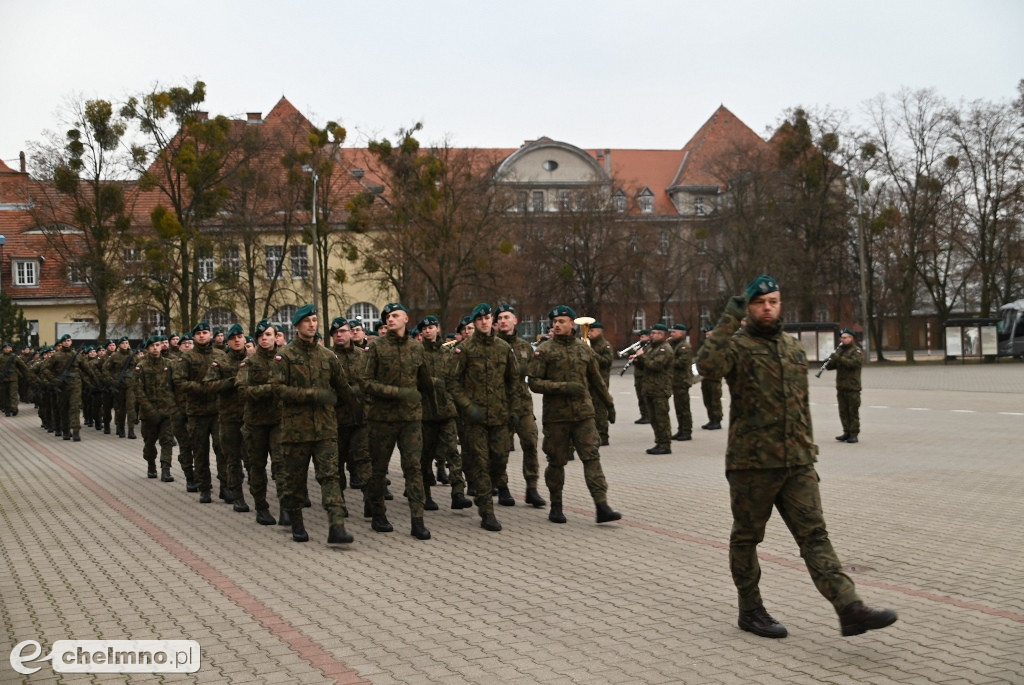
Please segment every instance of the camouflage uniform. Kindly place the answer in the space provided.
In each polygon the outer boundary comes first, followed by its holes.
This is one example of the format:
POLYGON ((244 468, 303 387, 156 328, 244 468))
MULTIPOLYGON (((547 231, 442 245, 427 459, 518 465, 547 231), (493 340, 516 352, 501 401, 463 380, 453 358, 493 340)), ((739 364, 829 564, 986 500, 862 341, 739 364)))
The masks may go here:
POLYGON ((243 511, 247 510, 240 505, 244 502, 243 488, 245 475, 248 471, 248 456, 244 448, 242 430, 244 410, 245 406, 237 391, 236 385, 239 366, 246 357, 245 347, 237 351, 229 348, 210 364, 205 381, 217 395, 219 440, 223 456, 223 461, 226 474, 226 485, 230 501, 236 502, 237 508, 243 511))
POLYGON ((632 365, 634 385, 634 390, 637 398, 640 415, 638 422, 646 423, 650 422, 650 413, 649 402, 643 392, 643 367, 638 365, 634 362, 632 365))
POLYGON ((141 411, 141 432, 143 440, 143 457, 153 470, 157 454, 156 444, 160 445, 160 463, 165 474, 169 476, 173 449, 172 415, 177 402, 171 378, 173 371, 169 362, 161 356, 154 357, 148 354, 135 368, 132 378, 135 394, 139 398, 141 411))
POLYGON ((425 484, 433 481, 432 465, 434 461, 445 464, 449 470, 451 492, 464 495, 466 484, 463 472, 463 458, 458 449, 458 441, 455 420, 457 413, 456 408, 447 387, 447 378, 450 366, 453 362, 453 352, 439 341, 430 342, 425 340, 423 344, 426 363, 435 386, 435 395, 432 403, 428 397, 423 398, 422 406, 423 414, 423 433, 422 472, 425 484))
MULTIPOLYGON (((538 455, 538 445, 539 437, 537 424, 533 409, 532 395, 528 390, 526 372, 533 355, 533 348, 527 341, 519 336, 514 328, 511 335, 506 336, 498 332, 497 336, 511 346, 515 355, 523 392, 514 394, 511 414, 519 418, 517 423, 510 423, 510 430, 518 435, 523 455, 523 476, 528 489, 537 487, 540 475, 538 455)), ((494 486, 508 488, 507 468, 494 486)), ((510 434, 510 447, 512 438, 510 434)))
POLYGON ((707 377, 702 369, 701 391, 703 403, 706 409, 710 423, 721 423, 724 416, 722 401, 722 379, 707 377))
POLYGON ((556 505, 561 508, 565 466, 575 448, 583 464, 585 481, 595 504, 607 504, 607 484, 599 459, 599 436, 594 420, 593 391, 610 410, 614 404, 601 375, 592 349, 571 335, 561 336, 557 335, 539 345, 528 368, 529 386, 532 391, 544 395, 542 412, 543 434, 543 449, 548 461, 545 476, 553 511, 556 505), (582 386, 582 393, 578 393, 574 385, 582 386))
POLYGON ((525 406, 521 395, 526 392, 520 375, 515 352, 507 343, 493 335, 482 333, 478 328, 469 339, 463 341, 454 354, 454 360, 448 380, 451 395, 463 418, 467 442, 463 445, 464 459, 473 461, 469 470, 476 493, 474 501, 481 515, 493 514, 492 488, 498 486, 505 474, 508 459, 509 439, 508 429, 514 407, 525 406))
MULTIPOLYGON (((337 408, 339 477, 343 489, 347 485, 346 467, 352 483, 358 483, 361 489, 365 487, 370 478, 371 469, 369 451, 366 403, 361 396, 352 395, 344 398, 340 397, 337 408)), ((365 364, 366 348, 353 345, 346 348, 339 345, 334 345, 334 352, 342 363, 347 377, 352 385, 361 387, 365 364)))
MULTIPOLYGON (((175 381, 185 392, 186 400, 185 408, 193 457, 195 482, 200 493, 208 494, 212 488, 212 476, 210 464, 211 440, 216 454, 220 454, 217 399, 215 390, 204 382, 212 361, 219 360, 223 353, 213 348, 212 344, 201 345, 197 343, 192 350, 182 354, 181 364, 175 369, 176 374, 175 381)), ((216 461, 218 480, 222 489, 227 478, 219 457, 216 461)))
POLYGON ((28 368, 22 358, 12 350, 0 354, 0 406, 6 416, 14 416, 18 414, 19 392, 19 378, 28 377, 28 368))
POLYGON ((730 565, 742 612, 763 606, 758 586, 761 574, 756 547, 761 542, 774 504, 792 533, 816 587, 839 611, 858 600, 851 578, 845 574, 829 540, 822 511, 815 462, 818 449, 813 440, 808 391, 806 356, 801 345, 778 325, 770 330, 749 325, 737 331, 741 313, 731 304, 699 352, 700 373, 728 381, 731 397, 726 469, 730 490, 733 525, 730 538, 730 565))
POLYGON ((82 377, 93 378, 93 370, 80 355, 78 351, 59 345, 51 357, 39 366, 39 379, 52 389, 51 420, 55 435, 69 440, 78 435, 81 425, 82 377))
POLYGON ((301 523, 309 464, 312 457, 317 482, 321 488, 322 504, 328 516, 330 525, 343 524, 347 514, 344 496, 340 486, 338 470, 336 405, 339 397, 347 397, 354 393, 347 380, 342 364, 335 354, 314 341, 307 341, 297 336, 277 354, 274 365, 278 393, 282 401, 280 431, 283 459, 281 477, 283 481, 282 506, 289 514, 293 524, 301 523))
MULTIPOLYGON (((274 364, 277 350, 257 347, 255 352, 239 364, 237 388, 244 405, 242 429, 248 454, 249 489, 257 511, 270 509, 266 498, 268 482, 266 471, 268 455, 271 463, 271 476, 275 481, 278 500, 283 501, 283 489, 280 475, 282 458, 281 451, 280 426, 282 405, 275 384, 274 364)), ((304 502, 307 495, 305 489, 301 494, 304 502)))
POLYGON ((843 432, 850 437, 857 437, 860 431, 859 410, 861 402, 861 369, 864 361, 863 350, 855 340, 849 346, 841 346, 831 357, 826 366, 827 369, 836 370, 836 382, 838 406, 843 432))
MULTIPOLYGON (((614 359, 614 351, 611 345, 603 335, 591 340, 591 347, 597 360, 600 371, 606 387, 610 388, 610 379, 612 366, 614 359)), ((607 445, 609 441, 609 415, 607 407, 599 400, 592 398, 595 410, 595 421, 601 440, 601 445, 607 445)), ((525 372, 526 364, 521 362, 525 372)))
POLYGON ((108 358, 104 365, 104 373, 108 383, 108 389, 114 414, 114 421, 116 433, 119 437, 125 437, 125 433, 127 414, 127 390, 130 383, 130 375, 135 365, 132 351, 118 348, 116 352, 108 358))
POLYGON ((641 355, 637 356, 634 362, 634 367, 641 371, 642 383, 641 389, 643 397, 647 403, 651 425, 653 429, 656 448, 671 449, 671 423, 669 415, 669 400, 672 390, 672 369, 674 362, 673 350, 666 339, 656 343, 652 340, 641 355))
POLYGON ((194 483, 194 460, 191 439, 188 429, 187 416, 185 411, 186 401, 186 396, 178 370, 183 365, 182 352, 168 353, 166 358, 171 368, 171 383, 175 401, 171 414, 172 434, 178 446, 178 462, 188 482, 194 483))
POLYGON ((672 368, 672 393, 679 434, 690 434, 692 430, 692 418, 689 393, 692 380, 692 353, 690 347, 684 337, 669 341, 674 351, 674 358, 672 368))
POLYGON ((371 460, 371 476, 364 491, 374 517, 387 514, 384 498, 389 461, 397 443, 412 519, 423 518, 425 495, 421 469, 422 443, 422 410, 421 399, 424 394, 434 395, 434 386, 426 361, 422 344, 409 336, 389 331, 376 339, 369 347, 366 357, 363 378, 365 391, 370 399, 369 416, 369 448, 371 460))

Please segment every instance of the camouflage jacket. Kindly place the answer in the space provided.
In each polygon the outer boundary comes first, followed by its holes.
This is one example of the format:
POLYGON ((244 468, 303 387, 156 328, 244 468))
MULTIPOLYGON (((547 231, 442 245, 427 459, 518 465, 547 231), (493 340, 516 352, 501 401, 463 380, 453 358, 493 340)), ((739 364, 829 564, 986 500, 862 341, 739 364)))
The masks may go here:
POLYGON ((425 360, 423 345, 407 334, 402 336, 389 331, 372 342, 365 356, 364 377, 364 391, 370 399, 369 419, 375 421, 398 422, 422 421, 421 398, 399 397, 400 391, 412 389, 423 395, 433 396, 434 384, 425 360))
POLYGON ((674 359, 672 367, 672 385, 673 391, 679 390, 687 393, 693 380, 692 365, 693 361, 691 349, 685 338, 680 338, 674 341, 669 341, 673 348, 674 359))
POLYGON ((175 367, 175 382, 184 390, 186 402, 185 407, 185 413, 190 416, 206 416, 218 414, 217 395, 213 387, 205 383, 206 376, 211 364, 223 357, 223 352, 214 348, 212 344, 202 345, 196 344, 192 350, 182 354, 181 363, 175 367))
POLYGON ((527 383, 527 370, 533 355, 533 348, 527 341, 520 337, 515 329, 509 337, 497 333, 499 339, 503 340, 513 349, 518 367, 522 386, 522 392, 517 392, 513 400, 512 413, 519 416, 532 415, 533 411, 532 395, 529 391, 527 383))
POLYGON ((702 375, 725 378, 730 390, 729 431, 726 461, 726 470, 766 469, 807 465, 815 462, 818 449, 814 443, 809 403, 806 355, 800 343, 777 326, 774 330, 764 331, 747 326, 738 331, 739 320, 727 311, 700 350, 698 365, 702 375))
POLYGON ((153 420, 164 416, 169 417, 174 414, 177 402, 174 391, 172 379, 173 370, 169 361, 162 357, 153 357, 148 354, 135 367, 132 377, 134 394, 140 406, 140 415, 143 420, 153 420))
POLYGON ((613 401, 601 376, 596 357, 591 348, 573 336, 554 336, 538 347, 528 368, 529 386, 532 392, 544 394, 542 416, 543 423, 564 422, 578 422, 595 416, 592 394, 600 398, 608 408, 613 408, 613 401), (583 386, 583 394, 573 393, 570 384, 579 384, 583 386))
POLYGON ((484 411, 484 417, 479 423, 492 426, 507 424, 511 415, 516 414, 515 408, 523 405, 522 399, 517 399, 525 390, 514 351, 507 343, 493 335, 476 332, 469 339, 463 340, 453 354, 454 360, 448 382, 449 389, 456 406, 465 417, 465 412, 475 405, 484 411))
POLYGON ((836 386, 837 390, 861 391, 861 370, 864 360, 863 351, 859 344, 854 342, 847 346, 841 346, 830 358, 825 367, 830 370, 836 370, 836 386))
POLYGON ((427 397, 422 398, 423 421, 442 421, 454 418, 457 414, 456 408, 447 386, 447 380, 453 360, 453 353, 450 347, 444 347, 440 341, 431 342, 424 340, 423 345, 427 366, 435 388, 433 401, 427 397))
POLYGON ((612 366, 614 359, 614 352, 611 345, 603 335, 602 335, 591 341, 591 347, 597 359, 599 368, 606 385, 610 385, 610 379, 612 366))
POLYGON ((635 357, 634 366, 642 371, 642 377, 641 388, 644 395, 655 397, 671 397, 672 388, 674 357, 673 350, 667 340, 656 343, 652 341, 643 351, 643 354, 635 357))
POLYGON ((367 352, 366 348, 353 345, 346 348, 335 345, 334 352, 342 363, 351 386, 360 388, 360 394, 343 398, 339 396, 339 402, 336 408, 338 426, 357 426, 365 424, 367 420, 367 409, 366 402, 362 396, 363 376, 365 369, 365 356, 367 352))
POLYGON ((0 382, 7 382, 16 381, 18 377, 27 378, 29 374, 28 368, 19 354, 12 351, 9 353, 0 353, 0 382))
POLYGON ((290 443, 320 441, 337 438, 337 422, 335 409, 339 398, 353 394, 355 390, 350 386, 341 362, 334 353, 314 341, 309 342, 296 337, 283 348, 275 358, 274 366, 278 393, 282 401, 281 420, 281 443, 290 443))
POLYGON ((257 346, 256 350, 238 365, 237 387, 240 398, 244 405, 243 420, 245 424, 262 426, 278 424, 281 419, 282 402, 276 386, 275 361, 277 354, 276 348, 267 349, 257 346))
POLYGON ((103 379, 111 390, 119 392, 127 388, 130 383, 130 377, 135 365, 133 352, 118 349, 106 359, 103 365, 103 379))
POLYGON ((52 383, 59 387, 72 385, 79 387, 83 378, 91 381, 95 379, 94 371, 85 358, 73 349, 59 348, 53 352, 51 356, 40 364, 37 368, 37 377, 41 383, 52 383))
POLYGON ((205 383, 217 394, 218 412, 220 420, 228 422, 242 422, 244 413, 244 404, 236 388, 238 372, 240 365, 246 358, 246 350, 236 351, 229 348, 217 358, 212 361, 205 377, 205 383))

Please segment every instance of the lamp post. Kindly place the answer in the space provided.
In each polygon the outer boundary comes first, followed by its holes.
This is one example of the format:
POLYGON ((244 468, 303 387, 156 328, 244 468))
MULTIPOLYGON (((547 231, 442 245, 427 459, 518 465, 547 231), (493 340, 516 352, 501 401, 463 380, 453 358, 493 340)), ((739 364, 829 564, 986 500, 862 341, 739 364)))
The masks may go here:
POLYGON ((864 336, 863 343, 865 364, 870 362, 870 324, 868 320, 868 294, 866 260, 866 241, 863 223, 863 217, 861 197, 863 178, 863 166, 858 162, 858 176, 854 181, 854 188, 857 210, 858 253, 861 300, 861 316, 864 328, 864 336))
POLYGON ((317 332, 321 331, 319 322, 321 317, 319 297, 319 245, 317 219, 317 197, 318 175, 315 169, 310 165, 303 165, 303 172, 311 174, 313 183, 312 204, 312 220, 311 224, 312 238, 312 256, 313 260, 312 273, 312 295, 313 303, 317 310, 317 332))

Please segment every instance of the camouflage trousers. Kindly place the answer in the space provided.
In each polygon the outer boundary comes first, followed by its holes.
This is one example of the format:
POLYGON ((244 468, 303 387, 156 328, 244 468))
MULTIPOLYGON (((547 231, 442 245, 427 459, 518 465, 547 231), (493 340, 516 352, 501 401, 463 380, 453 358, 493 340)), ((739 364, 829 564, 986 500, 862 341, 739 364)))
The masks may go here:
POLYGON ((466 441, 463 445, 463 460, 469 464, 468 471, 476 494, 474 500, 480 514, 494 513, 492 490, 505 475, 508 458, 509 436, 507 424, 491 425, 473 424, 467 423, 465 427, 466 441))
MULTIPOLYGON (((267 498, 268 480, 266 470, 269 455, 271 466, 271 476, 275 481, 278 500, 283 502, 283 488, 280 476, 282 458, 279 424, 259 425, 244 424, 242 430, 248 455, 249 491, 253 498, 257 510, 269 509, 267 498)), ((304 503, 307 496, 306 482, 302 482, 303 489, 300 495, 304 503)))
MULTIPOLYGON (((218 417, 215 413, 208 415, 194 415, 188 416, 189 437, 193 452, 195 481, 200 493, 212 490, 212 477, 210 463, 211 440, 219 440, 218 417)), ((217 462, 218 472, 218 480, 223 481, 226 475, 221 470, 219 458, 217 462)))
POLYGON ((143 456, 147 463, 155 461, 157 456, 157 443, 160 447, 159 454, 161 466, 167 468, 171 467, 173 447, 172 422, 170 416, 163 415, 151 418, 144 418, 141 423, 141 434, 143 441, 143 456))
POLYGON ((413 421, 393 422, 369 421, 369 448, 371 463, 371 476, 364 491, 365 501, 369 501, 373 515, 386 514, 384 495, 389 464, 392 453, 396 445, 400 453, 401 463, 410 512, 412 518, 423 518, 425 495, 421 469, 422 441, 422 421, 413 421))
MULTIPOLYGON (((226 473, 226 485, 232 499, 238 499, 243 497, 243 488, 245 476, 249 469, 248 454, 244 446, 244 439, 242 431, 243 423, 239 420, 218 420, 221 450, 226 473)), ((218 469, 220 466, 220 460, 218 460, 218 469)))
POLYGON ((81 429, 82 385, 80 379, 70 377, 61 388, 57 391, 55 412, 57 417, 57 421, 54 427, 59 428, 64 433, 81 429))
POLYGON ((721 422, 723 418, 722 397, 722 380, 701 380, 701 389, 703 401, 708 415, 709 422, 721 422))
POLYGON ((188 427, 187 418, 185 414, 179 412, 174 414, 171 420, 173 436, 178 445, 178 462, 184 473, 193 468, 194 464, 194 459, 188 427))
POLYGON ((543 449, 548 462, 545 472, 545 480, 549 491, 551 504, 561 504, 564 485, 564 469, 574 451, 579 454, 583 465, 585 482, 595 503, 606 503, 608 486, 599 459, 599 437, 594 419, 590 418, 575 422, 551 422, 543 424, 543 449))
POLYGON ((18 381, 16 376, 11 378, 0 381, 0 408, 4 411, 10 411, 18 409, 18 381))
POLYGON ((640 413, 640 417, 643 421, 649 419, 649 403, 647 398, 641 389, 642 381, 642 373, 640 372, 634 367, 634 389, 637 396, 640 413))
POLYGON ((610 422, 607 408, 603 401, 592 394, 591 397, 595 412, 595 423, 601 440, 601 444, 607 443, 609 438, 609 426, 610 422))
POLYGON ((281 499, 282 508, 289 512, 293 520, 301 520, 301 512, 306 496, 309 464, 312 459, 316 479, 321 488, 322 505, 328 516, 330 525, 344 523, 347 513, 344 496, 340 486, 338 471, 337 440, 332 438, 325 440, 282 444, 282 467, 280 477, 283 483, 281 499))
POLYGON ((463 457, 458 450, 456 425, 454 418, 435 421, 422 421, 422 433, 423 447, 421 461, 422 476, 425 483, 433 482, 432 465, 435 461, 445 464, 449 471, 451 492, 465 494, 466 480, 463 474, 463 457))
POLYGON ((655 444, 659 447, 670 448, 672 435, 668 396, 647 394, 646 398, 648 403, 648 414, 654 434, 655 444))
POLYGON ((692 417, 690 405, 689 386, 673 386, 673 404, 679 432, 688 433, 692 433, 692 417))
POLYGON ((127 391, 124 387, 111 391, 112 395, 112 406, 114 417, 115 432, 122 437, 125 433, 127 413, 127 391))
MULTIPOLYGON (((509 440, 510 450, 512 445, 513 434, 518 436, 521 449, 523 453, 523 476, 527 488, 536 488, 540 477, 538 454, 538 429, 536 419, 531 411, 520 416, 518 428, 510 425, 509 440)), ((508 487, 507 468, 500 481, 494 484, 499 487, 508 487)))
POLYGON ((860 433, 859 410, 861 403, 860 391, 854 390, 838 390, 837 394, 838 406, 843 432, 855 437, 860 433))
POLYGON ((796 541, 811 577, 818 590, 839 611, 858 599, 853 582, 845 573, 829 540, 823 515, 817 474, 813 465, 783 468, 727 471, 730 493, 733 523, 730 539, 730 564, 732 576, 738 592, 740 610, 751 610, 763 604, 758 585, 761 574, 756 548, 763 538, 773 507, 777 509, 796 541))
POLYGON ((352 479, 362 483, 364 487, 368 483, 371 473, 371 466, 368 441, 368 428, 366 424, 338 426, 338 450, 339 476, 342 489, 347 488, 348 480, 346 474, 346 468, 352 479))

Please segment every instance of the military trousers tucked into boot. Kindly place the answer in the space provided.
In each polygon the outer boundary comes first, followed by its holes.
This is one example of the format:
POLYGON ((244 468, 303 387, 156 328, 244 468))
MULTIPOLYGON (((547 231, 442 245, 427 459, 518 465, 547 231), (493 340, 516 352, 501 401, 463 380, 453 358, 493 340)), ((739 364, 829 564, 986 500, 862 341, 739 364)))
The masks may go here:
POLYGON ((378 515, 387 513, 384 498, 388 469, 392 452, 397 444, 399 451, 411 518, 423 518, 425 495, 421 469, 422 441, 422 421, 416 420, 397 422, 369 421, 369 448, 371 460, 371 476, 364 491, 364 495, 370 503, 372 514, 378 515))
POLYGON ((551 503, 561 505, 565 478, 564 469, 574 451, 578 453, 583 464, 585 482, 595 503, 606 503, 608 486, 599 459, 599 445, 600 439, 594 418, 573 422, 547 422, 543 424, 543 449, 548 462, 545 472, 545 479, 550 495, 551 503))
POLYGON ((300 512, 304 504, 309 465, 312 459, 316 479, 320 486, 323 509, 327 512, 330 525, 344 523, 347 513, 344 496, 339 483, 336 438, 325 440, 282 444, 282 475, 284 486, 281 501, 282 509, 292 512, 300 512))

